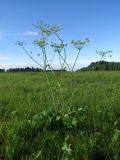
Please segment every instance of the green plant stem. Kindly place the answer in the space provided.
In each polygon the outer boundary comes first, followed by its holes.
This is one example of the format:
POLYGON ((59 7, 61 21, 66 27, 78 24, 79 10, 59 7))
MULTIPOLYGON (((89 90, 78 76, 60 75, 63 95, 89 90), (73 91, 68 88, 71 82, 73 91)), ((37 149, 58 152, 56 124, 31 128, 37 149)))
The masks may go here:
MULTIPOLYGON (((45 72, 47 68, 47 58, 45 44, 42 49, 43 55, 43 57, 45 72)), ((42 33, 42 38, 44 42, 45 40, 45 38, 43 32, 42 33)))
POLYGON ((29 57, 29 58, 35 62, 35 63, 41 67, 42 67, 43 70, 44 68, 44 66, 43 66, 39 63, 28 53, 26 49, 22 46, 22 48, 29 57))
MULTIPOLYGON (((63 65, 62 66, 64 67, 66 59, 66 54, 65 45, 64 48, 63 47, 65 57, 64 58, 63 65)), ((58 38, 63 45, 64 45, 63 41, 57 33, 56 34, 57 38, 58 38)))
POLYGON ((102 55, 98 63, 92 70, 93 71, 97 70, 96 69, 100 64, 100 63, 104 57, 105 55, 104 56, 102 55))
POLYGON ((61 69, 62 71, 63 67, 61 60, 60 53, 58 53, 59 57, 59 60, 61 69))
POLYGON ((80 53, 80 48, 79 50, 74 63, 72 68, 72 72, 73 71, 77 61, 80 53))
MULTIPOLYGON (((47 74, 46 69, 45 72, 44 71, 49 87, 50 85, 50 89, 53 102, 55 105, 55 98, 53 97, 55 97, 53 93, 53 88, 50 80, 48 75, 47 74)), ((25 52, 35 63, 41 67, 42 67, 43 70, 44 68, 44 66, 43 66, 34 59, 22 45, 22 48, 25 52)))
POLYGON ((71 68, 70 67, 61 54, 60 55, 61 59, 63 60, 70 71, 71 71, 71 68))

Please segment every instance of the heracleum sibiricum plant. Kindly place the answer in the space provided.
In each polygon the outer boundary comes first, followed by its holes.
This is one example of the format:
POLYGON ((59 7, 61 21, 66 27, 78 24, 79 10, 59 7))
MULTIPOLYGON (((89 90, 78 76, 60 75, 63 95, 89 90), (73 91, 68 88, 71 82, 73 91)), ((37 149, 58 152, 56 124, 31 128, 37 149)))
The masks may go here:
MULTIPOLYGON (((72 77, 72 73, 75 69, 75 66, 79 57, 80 53, 80 52, 90 41, 87 37, 84 41, 78 40, 72 40, 71 43, 65 43, 64 41, 59 34, 59 33, 63 28, 62 26, 56 25, 52 25, 44 24, 44 23, 40 21, 35 25, 34 26, 37 30, 38 28, 38 33, 40 37, 39 39, 33 41, 33 45, 34 44, 39 47, 41 51, 39 55, 38 53, 39 59, 40 60, 36 60, 32 54, 32 52, 29 52, 25 47, 25 43, 18 40, 16 44, 20 46, 25 52, 29 57, 31 59, 44 71, 51 93, 52 100, 54 105, 56 106, 58 102, 58 100, 56 100, 56 93, 55 88, 59 86, 59 101, 61 101, 63 97, 62 88, 62 81, 58 81, 57 77, 56 79, 56 75, 54 72, 54 65, 52 65, 55 56, 58 57, 59 61, 60 67, 61 72, 65 70, 66 70, 70 71, 71 75, 71 79, 72 77), (67 45, 71 45, 77 50, 77 54, 73 54, 75 55, 75 59, 72 65, 72 68, 69 64, 68 59, 69 55, 67 55, 66 48, 69 46, 67 45), (49 58, 47 50, 48 47, 51 47, 53 51, 53 55, 50 57, 51 59, 50 61, 49 58), (54 82, 55 82, 54 84, 52 79, 51 81, 50 75, 46 72, 47 70, 51 71, 51 73, 54 77, 54 82), (53 35, 54 36, 57 38, 57 42, 54 42, 52 39, 53 35)), ((72 94, 73 96, 74 90, 73 85, 72 83, 72 94)), ((73 81, 71 82, 73 83, 73 81)))
POLYGON ((112 51, 96 51, 97 54, 101 57, 100 60, 101 62, 105 56, 112 57, 111 53, 112 55, 112 51))
POLYGON ((92 70, 96 70, 96 69, 100 64, 103 59, 103 58, 107 56, 108 57, 112 57, 112 51, 96 51, 97 55, 101 56, 100 57, 100 59, 98 63, 92 70))

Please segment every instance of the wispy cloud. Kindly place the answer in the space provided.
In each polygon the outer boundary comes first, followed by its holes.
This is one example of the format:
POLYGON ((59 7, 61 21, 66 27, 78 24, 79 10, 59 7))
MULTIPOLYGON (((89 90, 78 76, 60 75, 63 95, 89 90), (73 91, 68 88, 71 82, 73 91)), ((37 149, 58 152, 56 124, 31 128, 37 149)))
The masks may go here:
POLYGON ((13 60, 15 58, 9 57, 0 57, 0 60, 13 60))
POLYGON ((39 34, 37 32, 29 31, 28 31, 24 33, 24 35, 29 36, 37 36, 39 34))

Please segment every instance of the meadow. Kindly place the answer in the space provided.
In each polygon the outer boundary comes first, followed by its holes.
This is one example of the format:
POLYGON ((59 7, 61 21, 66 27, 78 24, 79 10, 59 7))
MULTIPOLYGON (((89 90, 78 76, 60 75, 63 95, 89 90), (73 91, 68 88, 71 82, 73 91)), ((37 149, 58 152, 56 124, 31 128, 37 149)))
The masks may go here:
MULTIPOLYGON (((53 105, 51 97, 50 87, 49 87, 44 73, 41 72, 37 73, 32 72, 26 73, 1 73, 0 76, 0 160, 36 160, 34 159, 43 160, 120 160, 120 71, 108 72, 100 71, 86 72, 73 72, 71 78, 71 73, 67 72, 59 73, 55 73, 58 80, 62 82, 62 88, 55 86, 55 92, 56 105, 53 105), (72 85, 74 85, 75 90, 73 95, 72 85)), ((54 85, 54 78, 51 73, 47 73, 53 83, 54 85)))

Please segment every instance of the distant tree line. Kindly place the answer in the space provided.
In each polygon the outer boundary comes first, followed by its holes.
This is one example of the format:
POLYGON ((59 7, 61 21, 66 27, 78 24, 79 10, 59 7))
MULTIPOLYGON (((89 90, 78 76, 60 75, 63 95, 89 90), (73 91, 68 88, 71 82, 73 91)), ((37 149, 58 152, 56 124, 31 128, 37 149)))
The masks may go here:
MULTIPOLYGON (((97 62, 93 62, 87 67, 82 68, 77 70, 78 71, 120 71, 120 62, 111 62, 103 61, 99 61, 97 62)), ((0 69, 0 73, 3 72, 39 72, 44 71, 40 68, 36 68, 32 67, 33 68, 27 67, 25 68, 11 68, 5 71, 5 69, 0 69)), ((62 69, 64 70, 57 69, 53 69, 52 71, 57 72, 62 72, 60 71, 64 72, 68 70, 62 69)), ((46 72, 50 72, 51 70, 46 70, 46 72)))
POLYGON ((77 71, 120 71, 120 62, 111 62, 103 61, 99 61, 97 62, 93 62, 87 67, 82 68, 77 71))
POLYGON ((5 71, 8 72, 38 72, 43 70, 39 68, 35 68, 31 67, 33 68, 27 67, 25 68, 11 68, 5 71))
MULTIPOLYGON (((8 69, 5 71, 5 69, 0 69, 0 72, 40 72, 43 71, 42 69, 38 68, 33 68, 35 67, 29 68, 31 67, 27 67, 25 68, 12 68, 8 69)), ((57 72, 65 71, 67 70, 63 70, 56 69, 52 70, 52 71, 57 72)), ((50 72, 51 70, 46 70, 46 72, 50 72)))
POLYGON ((5 70, 4 69, 0 69, 0 72, 5 72, 5 70))

